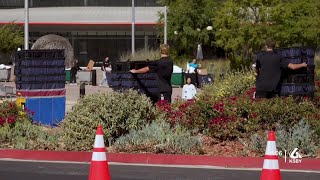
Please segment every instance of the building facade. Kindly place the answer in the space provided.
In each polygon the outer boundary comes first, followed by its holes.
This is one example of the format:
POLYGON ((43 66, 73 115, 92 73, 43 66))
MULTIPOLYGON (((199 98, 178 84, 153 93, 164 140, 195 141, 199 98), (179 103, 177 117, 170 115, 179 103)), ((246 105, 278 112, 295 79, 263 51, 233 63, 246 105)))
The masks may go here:
MULTIPOLYGON (((68 39, 74 49, 74 55, 79 61, 81 66, 86 66, 90 59, 100 63, 107 56, 114 60, 119 60, 121 54, 131 52, 131 27, 132 15, 131 0, 38 0, 29 0, 29 24, 30 46, 40 37, 49 34, 53 34, 60 35, 68 39)), ((159 48, 160 41, 157 36, 158 16, 159 12, 163 12, 164 8, 159 5, 156 0, 135 0, 135 47, 136 51, 140 49, 149 48, 159 48)), ((0 25, 7 24, 11 22, 22 25, 24 24, 24 0, 0 0, 0 25)))

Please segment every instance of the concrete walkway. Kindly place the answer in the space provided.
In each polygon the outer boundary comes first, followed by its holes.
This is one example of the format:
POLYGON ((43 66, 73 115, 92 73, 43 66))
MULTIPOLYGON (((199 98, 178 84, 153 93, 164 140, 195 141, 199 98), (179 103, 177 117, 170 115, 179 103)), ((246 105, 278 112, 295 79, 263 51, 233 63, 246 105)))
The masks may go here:
MULTIPOLYGON (((76 103, 80 96, 80 85, 72 85, 66 84, 65 88, 66 90, 66 112, 70 111, 73 105, 76 104, 76 103)), ((96 86, 86 85, 85 88, 86 95, 93 94, 101 92, 111 92, 112 90, 111 88, 105 87, 96 86)), ((180 97, 182 92, 181 93, 182 89, 180 88, 173 88, 172 102, 176 97, 180 97)), ((15 83, 13 82, 0 82, 0 84, 4 84, 6 86, 10 86, 14 87, 14 92, 15 90, 15 83)), ((12 98, 12 100, 15 100, 15 98, 12 98)))

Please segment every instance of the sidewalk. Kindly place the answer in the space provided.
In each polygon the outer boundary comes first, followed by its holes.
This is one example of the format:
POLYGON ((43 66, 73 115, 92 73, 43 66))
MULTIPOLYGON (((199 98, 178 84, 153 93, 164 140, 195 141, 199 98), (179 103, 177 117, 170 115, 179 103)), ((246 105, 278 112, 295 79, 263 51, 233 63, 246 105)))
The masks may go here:
MULTIPOLYGON (((80 85, 71 85, 67 84, 65 85, 66 93, 66 112, 70 111, 73 105, 75 105, 77 101, 80 97, 80 85)), ((85 88, 86 95, 95 94, 95 93, 104 92, 111 92, 112 90, 111 88, 105 87, 96 86, 86 85, 85 88)), ((180 88, 173 88, 172 102, 178 95, 180 98, 182 89, 180 88)), ((0 84, 4 84, 5 85, 14 87, 15 90, 15 83, 13 82, 0 82, 0 84)), ((15 101, 15 98, 12 98, 13 101, 15 101)))

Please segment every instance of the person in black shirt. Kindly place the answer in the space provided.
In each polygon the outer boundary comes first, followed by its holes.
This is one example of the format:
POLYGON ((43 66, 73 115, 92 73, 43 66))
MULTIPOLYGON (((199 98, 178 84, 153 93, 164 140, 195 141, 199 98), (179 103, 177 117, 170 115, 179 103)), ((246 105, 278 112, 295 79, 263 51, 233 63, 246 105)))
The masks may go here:
POLYGON ((275 46, 275 42, 272 40, 268 40, 266 44, 266 51, 257 58, 256 63, 257 76, 256 83, 256 98, 270 98, 275 97, 278 93, 278 86, 280 82, 281 73, 282 69, 284 69, 288 68, 293 70, 305 67, 307 67, 307 63, 295 64, 290 63, 286 60, 281 58, 282 57, 273 51, 273 50, 275 46))
POLYGON ((157 62, 156 60, 154 64, 137 70, 135 69, 130 70, 131 73, 146 73, 150 71, 153 71, 157 73, 158 77, 159 91, 160 91, 158 95, 157 96, 157 101, 161 100, 161 95, 163 95, 164 99, 165 100, 170 103, 171 103, 172 89, 171 81, 171 77, 173 72, 173 62, 169 57, 169 45, 163 43, 160 47, 160 52, 161 58, 157 62))
POLYGON ((111 73, 111 63, 109 61, 109 57, 106 57, 104 61, 103 62, 102 67, 101 65, 101 69, 103 72, 103 77, 99 85, 100 86, 102 86, 106 81, 107 83, 107 79, 108 73, 111 73))
POLYGON ((76 77, 77 71, 82 70, 80 67, 77 59, 75 59, 72 65, 71 72, 70 70, 71 74, 71 81, 70 85, 76 85, 76 77))

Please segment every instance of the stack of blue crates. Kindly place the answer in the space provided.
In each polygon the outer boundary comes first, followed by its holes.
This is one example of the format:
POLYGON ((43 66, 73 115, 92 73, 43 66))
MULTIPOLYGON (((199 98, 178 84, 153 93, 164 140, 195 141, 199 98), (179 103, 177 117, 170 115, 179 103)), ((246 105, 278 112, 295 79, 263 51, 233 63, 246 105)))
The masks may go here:
POLYGON ((153 71, 143 74, 133 74, 129 72, 129 70, 134 69, 139 69, 153 64, 155 62, 143 61, 132 61, 128 62, 113 62, 112 65, 112 73, 109 77, 108 83, 112 88, 113 90, 117 91, 121 91, 131 89, 133 89, 139 92, 144 94, 148 97, 154 102, 156 102, 160 94, 159 89, 158 76, 156 72, 151 72, 153 71))
POLYGON ((294 47, 292 48, 287 48, 277 49, 276 52, 284 59, 293 64, 299 64, 304 62, 309 66, 306 68, 301 68, 296 70, 292 70, 288 69, 283 71, 281 79, 280 90, 280 96, 305 96, 313 98, 315 89, 315 65, 314 63, 315 51, 313 48, 305 47, 294 47))
POLYGON ((46 125, 54 126, 63 120, 65 115, 66 98, 65 81, 65 61, 64 50, 26 50, 17 52, 16 57, 16 64, 15 68, 16 84, 17 93, 23 97, 26 97, 26 108, 35 113, 33 117, 34 122, 46 125))

